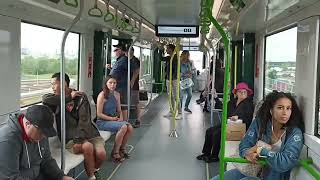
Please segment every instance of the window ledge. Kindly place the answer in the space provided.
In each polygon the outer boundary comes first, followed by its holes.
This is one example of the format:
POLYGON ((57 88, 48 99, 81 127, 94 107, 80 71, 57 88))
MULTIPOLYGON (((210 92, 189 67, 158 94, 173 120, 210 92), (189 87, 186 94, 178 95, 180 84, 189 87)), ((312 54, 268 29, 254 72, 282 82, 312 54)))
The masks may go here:
POLYGON ((305 141, 305 145, 309 148, 319 156, 320 156, 320 138, 317 137, 313 135, 306 134, 304 135, 305 141))

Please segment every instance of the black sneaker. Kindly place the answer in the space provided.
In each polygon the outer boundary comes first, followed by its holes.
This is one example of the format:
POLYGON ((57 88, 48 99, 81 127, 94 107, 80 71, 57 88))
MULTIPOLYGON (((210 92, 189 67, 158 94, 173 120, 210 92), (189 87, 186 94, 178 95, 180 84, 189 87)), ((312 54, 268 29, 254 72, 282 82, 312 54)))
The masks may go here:
POLYGON ((220 161, 219 160, 219 158, 218 157, 208 156, 210 157, 206 156, 203 160, 207 163, 216 162, 220 161))
POLYGON ((196 158, 199 160, 203 160, 208 157, 204 154, 200 154, 202 155, 198 155, 196 158))
POLYGON ((188 108, 185 108, 184 111, 191 113, 193 112, 188 108))

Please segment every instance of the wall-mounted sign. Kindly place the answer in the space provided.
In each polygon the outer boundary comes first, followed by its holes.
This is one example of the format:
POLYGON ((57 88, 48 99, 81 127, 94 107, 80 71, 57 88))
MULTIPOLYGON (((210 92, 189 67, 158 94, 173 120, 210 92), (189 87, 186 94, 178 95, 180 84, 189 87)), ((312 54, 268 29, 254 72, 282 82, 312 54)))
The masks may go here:
POLYGON ((190 26, 184 25, 157 25, 155 26, 156 32, 156 36, 161 37, 198 37, 199 35, 199 26, 191 25, 190 26))
POLYGON ((199 51, 199 46, 183 46, 182 49, 183 50, 195 51, 199 51))

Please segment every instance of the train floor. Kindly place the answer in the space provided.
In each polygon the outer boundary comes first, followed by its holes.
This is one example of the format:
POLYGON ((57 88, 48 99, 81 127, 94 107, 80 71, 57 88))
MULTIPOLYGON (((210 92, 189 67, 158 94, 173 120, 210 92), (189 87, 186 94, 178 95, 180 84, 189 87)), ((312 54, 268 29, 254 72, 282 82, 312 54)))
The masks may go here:
MULTIPOLYGON (((114 180, 121 180, 125 179, 138 180, 144 179, 161 180, 165 179, 174 180, 204 180, 218 173, 218 163, 210 163, 207 168, 204 162, 196 159, 196 156, 200 154, 203 146, 205 131, 210 125, 210 113, 202 112, 202 107, 196 104, 195 100, 199 98, 199 93, 194 93, 189 107, 193 113, 183 112, 182 119, 176 121, 176 128, 179 138, 168 137, 172 126, 171 118, 164 117, 169 111, 167 99, 167 95, 162 95, 153 101, 142 117, 142 127, 134 129, 134 133, 129 142, 133 147, 128 147, 128 150, 131 150, 131 158, 125 161, 121 164, 116 164, 111 161, 110 154, 112 149, 114 136, 109 139, 106 143, 106 148, 108 155, 108 160, 105 161, 100 171, 101 179, 114 180), (209 168, 209 176, 206 175, 209 168)), ((82 173, 77 179, 87 179, 86 173, 82 173)), ((75 169, 84 169, 82 167, 75 169)))

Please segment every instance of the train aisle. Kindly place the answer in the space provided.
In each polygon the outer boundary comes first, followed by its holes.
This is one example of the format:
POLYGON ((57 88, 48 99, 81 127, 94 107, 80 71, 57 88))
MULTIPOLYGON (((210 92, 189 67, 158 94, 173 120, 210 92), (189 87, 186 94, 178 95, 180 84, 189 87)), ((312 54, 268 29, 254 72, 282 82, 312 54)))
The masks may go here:
MULTIPOLYGON (((196 155, 200 153, 203 144, 205 128, 208 127, 209 117, 209 113, 204 114, 201 107, 195 103, 195 99, 199 97, 197 93, 193 96, 190 106, 190 108, 193 112, 192 114, 184 113, 182 120, 177 120, 177 130, 179 134, 179 138, 172 138, 168 136, 170 129, 171 120, 162 116, 168 112, 167 96, 162 96, 156 99, 150 107, 149 111, 143 117, 144 122, 148 121, 152 122, 152 126, 141 128, 148 128, 135 145, 135 149, 131 152, 132 158, 124 162, 111 179, 116 180, 130 179, 133 180, 149 179, 156 180, 170 179, 183 180, 198 180, 205 179, 205 163, 197 160, 196 155), (207 117, 205 121, 202 118, 207 117)), ((140 137, 136 134, 143 129, 139 128, 135 133, 134 138, 140 137)))

